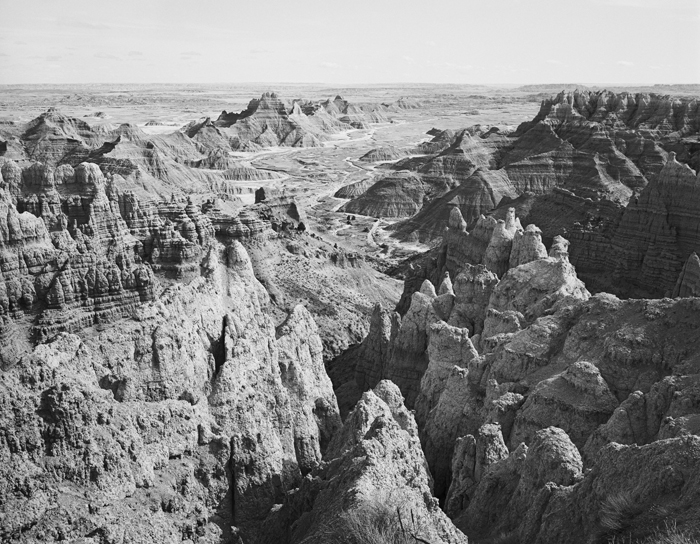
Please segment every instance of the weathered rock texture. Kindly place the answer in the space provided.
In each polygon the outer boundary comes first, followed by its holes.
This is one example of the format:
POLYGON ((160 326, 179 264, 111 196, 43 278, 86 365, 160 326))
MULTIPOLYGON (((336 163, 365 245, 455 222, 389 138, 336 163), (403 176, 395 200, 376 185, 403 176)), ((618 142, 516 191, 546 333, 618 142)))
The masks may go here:
POLYGON ((340 211, 382 218, 408 217, 413 215, 422 207, 425 196, 425 189, 419 177, 412 174, 406 174, 400 173, 381 178, 359 196, 342 206, 340 211))
MULTIPOLYGON (((620 504, 606 495, 590 498, 593 475, 608 469, 600 453, 614 451, 612 443, 653 447, 662 467, 674 466, 659 442, 699 436, 696 376, 700 370, 700 346, 696 330, 698 299, 679 296, 693 293, 696 259, 692 255, 677 283, 677 300, 621 300, 609 293, 591 296, 569 260, 569 241, 557 235, 547 253, 537 227, 522 228, 512 209, 502 221, 482 217, 470 234, 458 209, 451 213, 449 230, 434 262, 409 281, 424 277, 402 318, 375 320, 368 337, 356 353, 355 377, 358 386, 368 388, 368 378, 391 377, 406 397, 407 406, 415 408, 419 435, 435 485, 435 493, 459 528, 479 542, 508 537, 523 542, 555 542, 565 539, 563 529, 577 507, 588 509, 593 517, 579 524, 574 542, 589 542, 614 533, 606 512, 620 504), (369 349, 381 338, 381 349, 369 349), (570 493, 581 493, 573 504, 570 493), (584 478, 584 465, 592 471, 584 478)), ((643 525, 644 516, 656 508, 641 479, 633 479, 622 486, 630 492, 618 529, 643 536, 663 527, 663 515, 643 525), (645 496, 638 510, 632 496, 645 496)), ((697 530, 686 511, 693 491, 683 491, 684 496, 673 498, 672 516, 690 532, 697 530)), ((690 461, 662 470, 681 471, 689 490, 698 488, 690 461)), ((695 456, 691 439, 667 445, 695 456)))
POLYGON ((232 539, 238 530, 247 542, 257 542, 260 524, 275 503, 309 471, 315 468, 340 422, 332 387, 322 367, 320 340, 307 310, 298 307, 277 331, 267 312, 270 297, 254 276, 251 262, 242 246, 236 241, 228 247, 212 246, 202 262, 204 274, 187 285, 173 286, 156 301, 139 306, 134 319, 123 319, 118 326, 81 338, 63 333, 2 373, 3 438, 0 442, 3 477, 2 539, 24 538, 53 540, 91 538, 95 535, 138 542, 168 542, 185 538, 213 542, 232 539))
MULTIPOLYGON (((699 164, 694 142, 700 129, 700 116, 697 99, 642 94, 578 91, 564 92, 543 102, 537 117, 509 133, 478 126, 458 132, 437 131, 432 141, 418 147, 427 157, 399 160, 393 168, 414 171, 427 187, 422 209, 414 216, 394 225, 395 235, 404 240, 430 242, 450 235, 452 209, 458 208, 467 228, 473 233, 481 229, 479 216, 491 214, 497 219, 507 219, 508 209, 514 206, 524 225, 535 223, 541 230, 543 240, 548 246, 557 234, 571 240, 571 260, 594 293, 603 290, 622 296, 671 296, 678 276, 687 259, 698 248, 693 225, 697 220, 695 197, 699 164)), ((422 277, 411 286, 412 293, 428 275, 422 277)), ((402 313, 408 307, 405 298, 402 313)), ((473 258, 466 262, 478 264, 473 258)))
POLYGON ((251 100, 247 108, 239 113, 223 111, 215 121, 206 119, 191 123, 184 128, 185 132, 200 145, 221 147, 224 142, 229 149, 251 151, 262 148, 278 146, 291 147, 320 147, 330 134, 353 129, 367 128, 370 124, 387 122, 386 112, 389 110, 385 106, 359 105, 353 104, 337 95, 335 99, 317 102, 296 100, 291 103, 283 101, 275 92, 266 92, 258 99, 251 100))
POLYGON ((373 390, 365 393, 331 444, 324 464, 305 478, 300 488, 289 496, 287 503, 269 517, 267 542, 316 543, 363 541, 362 531, 380 530, 380 523, 393 526, 392 534, 409 541, 414 537, 434 543, 466 543, 466 537, 455 529, 431 493, 431 481, 420 446, 413 417, 404 407, 397 387, 389 381, 382 381, 373 390))

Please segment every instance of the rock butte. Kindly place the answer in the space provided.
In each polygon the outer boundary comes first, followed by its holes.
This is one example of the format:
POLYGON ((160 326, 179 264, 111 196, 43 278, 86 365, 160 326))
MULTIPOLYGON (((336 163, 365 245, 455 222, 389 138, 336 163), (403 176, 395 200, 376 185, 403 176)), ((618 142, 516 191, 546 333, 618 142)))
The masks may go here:
POLYGON ((319 147, 340 132, 390 124, 392 115, 425 107, 412 97, 371 105, 335 99, 285 101, 273 92, 251 101, 244 111, 195 120, 170 134, 152 135, 134 125, 93 125, 51 109, 25 125, 0 129, 0 196, 0 541, 307 543, 370 541, 370 530, 386 529, 402 542, 459 543, 533 543, 638 541, 673 528, 693 537, 700 533, 700 297, 698 158, 694 142, 700 127, 697 100, 662 95, 575 91, 544 100, 536 117, 514 129, 478 125, 460 130, 430 130, 431 139, 406 148, 369 142, 357 158, 367 176, 326 193, 349 199, 338 212, 394 219, 393 236, 405 241, 434 241, 433 248, 406 264, 402 299, 388 277, 372 268, 373 259, 332 244, 311 230, 319 210, 304 208, 293 192, 263 182, 286 180, 285 172, 255 166, 237 154, 319 147))

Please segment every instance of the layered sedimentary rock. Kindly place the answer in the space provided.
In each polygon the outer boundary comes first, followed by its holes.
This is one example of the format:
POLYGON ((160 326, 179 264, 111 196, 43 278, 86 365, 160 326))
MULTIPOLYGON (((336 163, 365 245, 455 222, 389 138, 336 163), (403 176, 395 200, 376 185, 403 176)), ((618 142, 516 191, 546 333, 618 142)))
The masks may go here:
POLYGON ((342 206, 341 211, 376 217, 385 217, 392 218, 413 216, 422 206, 427 193, 420 178, 412 174, 392 174, 380 179, 359 196, 342 206))
POLYGON ((247 541, 256 542, 260 522, 286 489, 301 481, 301 472, 314 469, 339 422, 334 397, 320 359, 320 341, 307 312, 299 307, 277 333, 267 312, 270 298, 254 276, 249 257, 237 241, 227 248, 214 247, 202 262, 205 274, 188 285, 173 286, 156 302, 140 305, 136 319, 121 320, 120 327, 105 329, 92 339, 62 334, 2 375, 4 434, 0 447, 5 481, 23 484, 3 487, 2 537, 9 540, 21 532, 25 538, 75 539, 97 535, 113 535, 139 542, 167 542, 187 536, 210 540, 231 539, 239 532, 247 541))
POLYGON ((213 123, 209 120, 185 127, 189 137, 206 142, 215 141, 223 137, 233 150, 251 151, 262 148, 278 146, 289 147, 320 147, 330 134, 346 130, 367 128, 369 124, 387 122, 387 117, 381 107, 361 106, 353 104, 338 96, 334 99, 317 102, 298 100, 288 103, 282 100, 276 93, 266 92, 258 99, 251 100, 246 109, 239 113, 223 111, 213 123))
MULTIPOLYGON (((18 215, 16 205, 6 201, 2 214, 5 223, 3 239, 3 291, 7 302, 3 306, 3 319, 19 318, 20 314, 39 311, 40 315, 35 322, 35 334, 41 339, 58 330, 74 330, 132 312, 136 306, 153 298, 153 274, 149 267, 142 264, 142 243, 131 234, 116 205, 106 197, 105 180, 99 168, 95 164, 82 163, 68 181, 78 186, 76 190, 86 195, 84 202, 80 197, 70 198, 62 204, 55 191, 55 177, 44 178, 48 184, 41 189, 52 198, 42 206, 43 220, 27 212, 18 215)), ((17 198, 18 204, 27 208, 24 198, 21 193, 17 198)))
POLYGON ((408 151, 402 150, 393 146, 387 146, 373 149, 360 157, 359 160, 365 162, 373 162, 396 161, 408 155, 408 151))
POLYGON ((481 216, 490 212, 500 203, 504 196, 513 197, 517 195, 506 176, 500 171, 485 170, 480 168, 461 182, 458 186, 439 197, 433 200, 418 213, 410 219, 398 225, 395 229, 396 235, 403 239, 415 239, 423 242, 433 240, 442 235, 448 226, 452 209, 458 208, 467 225, 473 225, 481 216))
MULTIPOLYGON (((65 164, 56 168, 36 162, 24 168, 6 159, 2 166, 4 184, 3 193, 2 265, 3 319, 8 325, 13 320, 30 320, 35 338, 43 340, 60 331, 78 331, 83 328, 133 314, 140 304, 154 299, 156 283, 154 272, 163 272, 175 278, 189 278, 200 273, 200 262, 214 239, 215 229, 210 221, 191 200, 173 199, 168 202, 141 199, 133 191, 125 189, 114 177, 105 177, 100 167, 93 163, 82 163, 75 167, 65 164), (18 209, 28 210, 18 214, 18 209)), ((2 339, 3 348, 13 349, 10 339, 2 339)), ((6 364, 15 357, 6 353, 6 364)))
POLYGON ((695 225, 697 221, 697 200, 700 193, 700 182, 695 172, 687 166, 676 161, 673 152, 658 177, 645 188, 637 199, 628 206, 613 237, 609 257, 614 263, 614 285, 624 294, 670 295, 684 264, 700 243, 695 225))
POLYGON ((410 271, 404 285, 404 293, 397 309, 401 313, 406 311, 412 293, 427 279, 438 285, 445 273, 456 279, 461 271, 471 266, 482 265, 497 278, 503 275, 508 269, 547 256, 546 249, 542 243, 540 230, 535 226, 530 224, 523 230, 520 219, 516 217, 514 208, 509 208, 504 220, 480 216, 471 232, 467 232, 467 225, 459 208, 453 207, 450 212, 449 220, 441 244, 436 250, 432 259, 426 258, 421 265, 410 271))
MULTIPOLYGON (((623 296, 670 296, 684 264, 697 245, 689 228, 696 175, 690 168, 697 168, 693 141, 699 130, 697 99, 639 94, 578 91, 563 93, 544 101, 537 116, 511 133, 475 128, 465 131, 432 131, 433 141, 420 145, 418 151, 430 156, 398 161, 393 168, 418 172, 427 187, 424 207, 417 215, 394 226, 395 236, 404 240, 430 242, 445 234, 452 208, 458 207, 470 230, 477 230, 479 215, 492 213, 496 218, 503 218, 509 207, 515 207, 524 224, 538 224, 545 244, 559 234, 572 241, 571 259, 593 291, 607 290, 623 296)), ((412 283, 412 289, 417 289, 424 276, 412 283)), ((400 310, 406 311, 406 298, 400 310)))
MULTIPOLYGON (((547 253, 538 227, 522 228, 511 209, 502 221, 484 217, 470 234, 459 210, 453 210, 442 248, 434 252, 432 265, 418 271, 413 280, 426 277, 415 291, 397 330, 385 336, 383 355, 356 365, 357 384, 364 385, 364 373, 378 370, 392 376, 415 411, 420 438, 435 485, 435 492, 458 527, 479 540, 505 535, 523 542, 547 541, 551 530, 561 539, 568 514, 584 503, 568 503, 568 489, 587 489, 575 499, 600 510, 601 533, 581 522, 575 541, 584 542, 593 534, 605 534, 606 496, 590 499, 591 488, 582 474, 584 462, 597 475, 600 454, 613 442, 641 445, 698 434, 697 384, 694 376, 700 368, 700 347, 694 334, 696 298, 624 301, 605 293, 592 298, 569 261, 569 241, 555 236, 547 253)), ((646 504, 623 518, 634 531, 653 504, 646 504)), ((677 288, 692 289, 695 262, 692 256, 677 288)), ((655 454, 662 465, 670 462, 660 445, 655 454)), ((673 519, 689 521, 679 505, 673 519)), ((639 489, 642 480, 632 478, 626 488, 639 489)), ((662 518, 656 519, 654 527, 662 527, 662 518)))
POLYGON ((21 138, 25 144, 27 154, 29 159, 44 161, 53 166, 66 162, 77 164, 85 160, 91 146, 100 136, 84 121, 68 117, 62 114, 54 108, 50 108, 48 111, 27 124, 21 138))
POLYGON ((374 185, 374 181, 371 177, 342 187, 332 196, 338 198, 347 198, 351 199, 359 196, 365 193, 368 189, 374 185))

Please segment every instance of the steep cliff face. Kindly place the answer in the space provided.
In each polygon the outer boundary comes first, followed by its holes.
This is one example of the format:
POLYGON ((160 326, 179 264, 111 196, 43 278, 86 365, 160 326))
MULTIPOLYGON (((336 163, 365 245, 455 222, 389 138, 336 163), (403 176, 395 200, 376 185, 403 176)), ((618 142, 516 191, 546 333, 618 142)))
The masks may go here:
POLYGON ((534 124, 544 119, 553 123, 562 123, 572 119, 583 119, 615 128, 621 124, 630 129, 643 129, 657 131, 664 135, 676 132, 682 135, 700 130, 700 112, 697 100, 677 98, 655 94, 638 93, 634 94, 625 92, 617 94, 609 91, 578 91, 572 92, 563 91, 555 97, 543 101, 539 113, 532 122, 534 124))
POLYGON ((466 537, 452 525, 431 494, 431 481, 419 443, 412 415, 404 408, 400 391, 390 382, 384 381, 363 395, 330 446, 325 464, 307 476, 299 489, 289 496, 288 502, 268 518, 265 542, 316 543, 344 542, 348 539, 365 542, 380 535, 387 539, 416 539, 439 543, 466 543, 466 537))
POLYGON ((524 230, 514 208, 509 208, 505 218, 497 220, 493 217, 480 216, 472 230, 468 232, 466 223, 458 207, 453 207, 450 212, 449 220, 441 243, 436 253, 436 258, 426 259, 417 267, 410 271, 404 285, 404 292, 397 308, 400 313, 404 313, 409 306, 409 297, 427 279, 438 285, 447 272, 452 278, 458 278, 463 270, 471 271, 474 266, 481 265, 496 278, 502 277, 509 268, 545 257, 547 253, 542 241, 541 232, 535 225, 529 225, 524 230))
MULTIPOLYGON (((572 241, 571 260, 592 290, 613 292, 623 296, 670 296, 683 264, 697 248, 691 229, 696 165, 696 150, 691 143, 700 130, 697 100, 656 95, 580 91, 563 93, 544 101, 537 116, 510 134, 475 127, 467 131, 436 131, 433 140, 418 147, 429 157, 399 160, 393 168, 414 171, 433 189, 418 214, 393 226, 398 239, 425 242, 457 236, 449 231, 451 209, 458 208, 472 235, 492 226, 478 223, 481 214, 504 220, 510 206, 516 208, 523 224, 537 224, 547 245, 558 234, 572 241)), ((409 295, 428 277, 435 282, 444 269, 444 262, 438 262, 431 272, 409 283, 409 295)), ((448 262, 481 263, 479 256, 464 252, 458 257, 447 256, 448 262)), ((408 296, 403 299, 399 311, 406 312, 408 296)), ((456 276, 455 264, 447 269, 456 276)))
MULTIPOLYGON (((510 537, 521 542, 552 542, 565 538, 562 531, 575 508, 585 509, 586 521, 576 522, 575 542, 587 542, 619 530, 642 537, 663 526, 663 515, 649 517, 659 503, 630 468, 618 503, 610 488, 599 494, 598 473, 612 476, 629 453, 611 442, 646 447, 645 454, 663 470, 683 475, 672 492, 657 481, 651 486, 670 501, 670 516, 692 532, 689 498, 697 487, 693 469, 698 414, 696 375, 700 369, 700 347, 695 330, 697 299, 621 300, 610 294, 591 296, 569 261, 569 242, 557 235, 546 252, 538 227, 523 229, 511 209, 502 221, 484 217, 469 234, 459 211, 454 209, 438 256, 410 280, 423 278, 397 328, 375 322, 364 346, 383 338, 382 349, 356 362, 357 385, 366 387, 368 374, 393 379, 406 397, 407 405, 415 408, 419 436, 435 485, 434 489, 446 512, 467 535, 481 541, 510 537), (675 461, 670 452, 682 452, 683 460, 675 461), (628 509, 611 522, 617 508, 628 509)), ((693 293, 695 259, 691 256, 678 280, 677 292, 693 293)))
POLYGON ((671 153, 668 161, 656 179, 647 186, 636 201, 630 203, 612 240, 611 257, 614 261, 614 283, 622 294, 670 295, 683 265, 700 244, 696 227, 697 221, 697 203, 700 193, 700 181, 694 171, 675 160, 675 154, 671 153))
MULTIPOLYGON (((208 218, 191 202, 166 202, 142 201, 132 192, 116 189, 113 178, 106 178, 95 163, 82 163, 74 169, 68 165, 54 168, 37 163, 22 169, 7 160, 3 165, 5 185, 1 214, 3 226, 0 230, 2 249, 2 317, 8 326, 11 319, 32 322, 32 334, 40 341, 60 331, 75 331, 133 313, 140 304, 154 299, 155 282, 154 271, 178 278, 199 276, 199 264, 214 238, 214 229, 208 218)), ((13 352, 12 342, 3 340, 2 345, 13 352)), ((8 351, 6 363, 11 363, 15 357, 8 351)))
POLYGON ((486 170, 479 168, 460 182, 459 185, 433 200, 407 221, 402 222, 395 227, 396 235, 402 239, 426 242, 440 238, 448 226, 451 210, 457 208, 468 225, 472 225, 483 215, 492 211, 501 201, 505 197, 515 198, 517 194, 507 177, 502 171, 486 170))
POLYGON ((213 247, 202 264, 206 276, 171 288, 157 301, 141 305, 134 319, 121 320, 118 326, 91 334, 59 335, 0 376, 3 393, 3 439, 0 444, 4 475, 2 524, 3 538, 82 538, 89 534, 141 542, 166 542, 187 537, 211 542, 232 538, 239 530, 246 541, 256 542, 261 520, 290 487, 316 465, 340 423, 335 398, 320 359, 320 341, 310 316, 303 308, 296 309, 277 333, 267 311, 269 297, 254 275, 245 249, 236 241, 227 248, 213 247))

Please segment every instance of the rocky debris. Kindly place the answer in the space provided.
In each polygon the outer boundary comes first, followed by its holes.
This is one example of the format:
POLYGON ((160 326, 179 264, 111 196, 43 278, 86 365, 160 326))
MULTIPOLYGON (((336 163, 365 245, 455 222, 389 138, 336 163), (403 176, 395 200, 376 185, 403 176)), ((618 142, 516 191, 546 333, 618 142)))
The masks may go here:
POLYGON ((391 523, 397 536, 413 537, 436 543, 463 543, 467 540, 451 523, 431 494, 431 481, 416 434, 413 419, 401 403, 402 397, 394 384, 383 381, 374 390, 365 393, 334 440, 325 459, 327 463, 306 477, 299 488, 289 495, 288 502, 270 515, 267 522, 268 532, 263 542, 317 543, 334 541, 342 535, 362 539, 361 535, 349 531, 366 531, 375 527, 377 523, 391 523), (363 518, 363 511, 382 517, 376 520, 363 518), (348 522, 354 519, 363 519, 359 524, 348 522))

